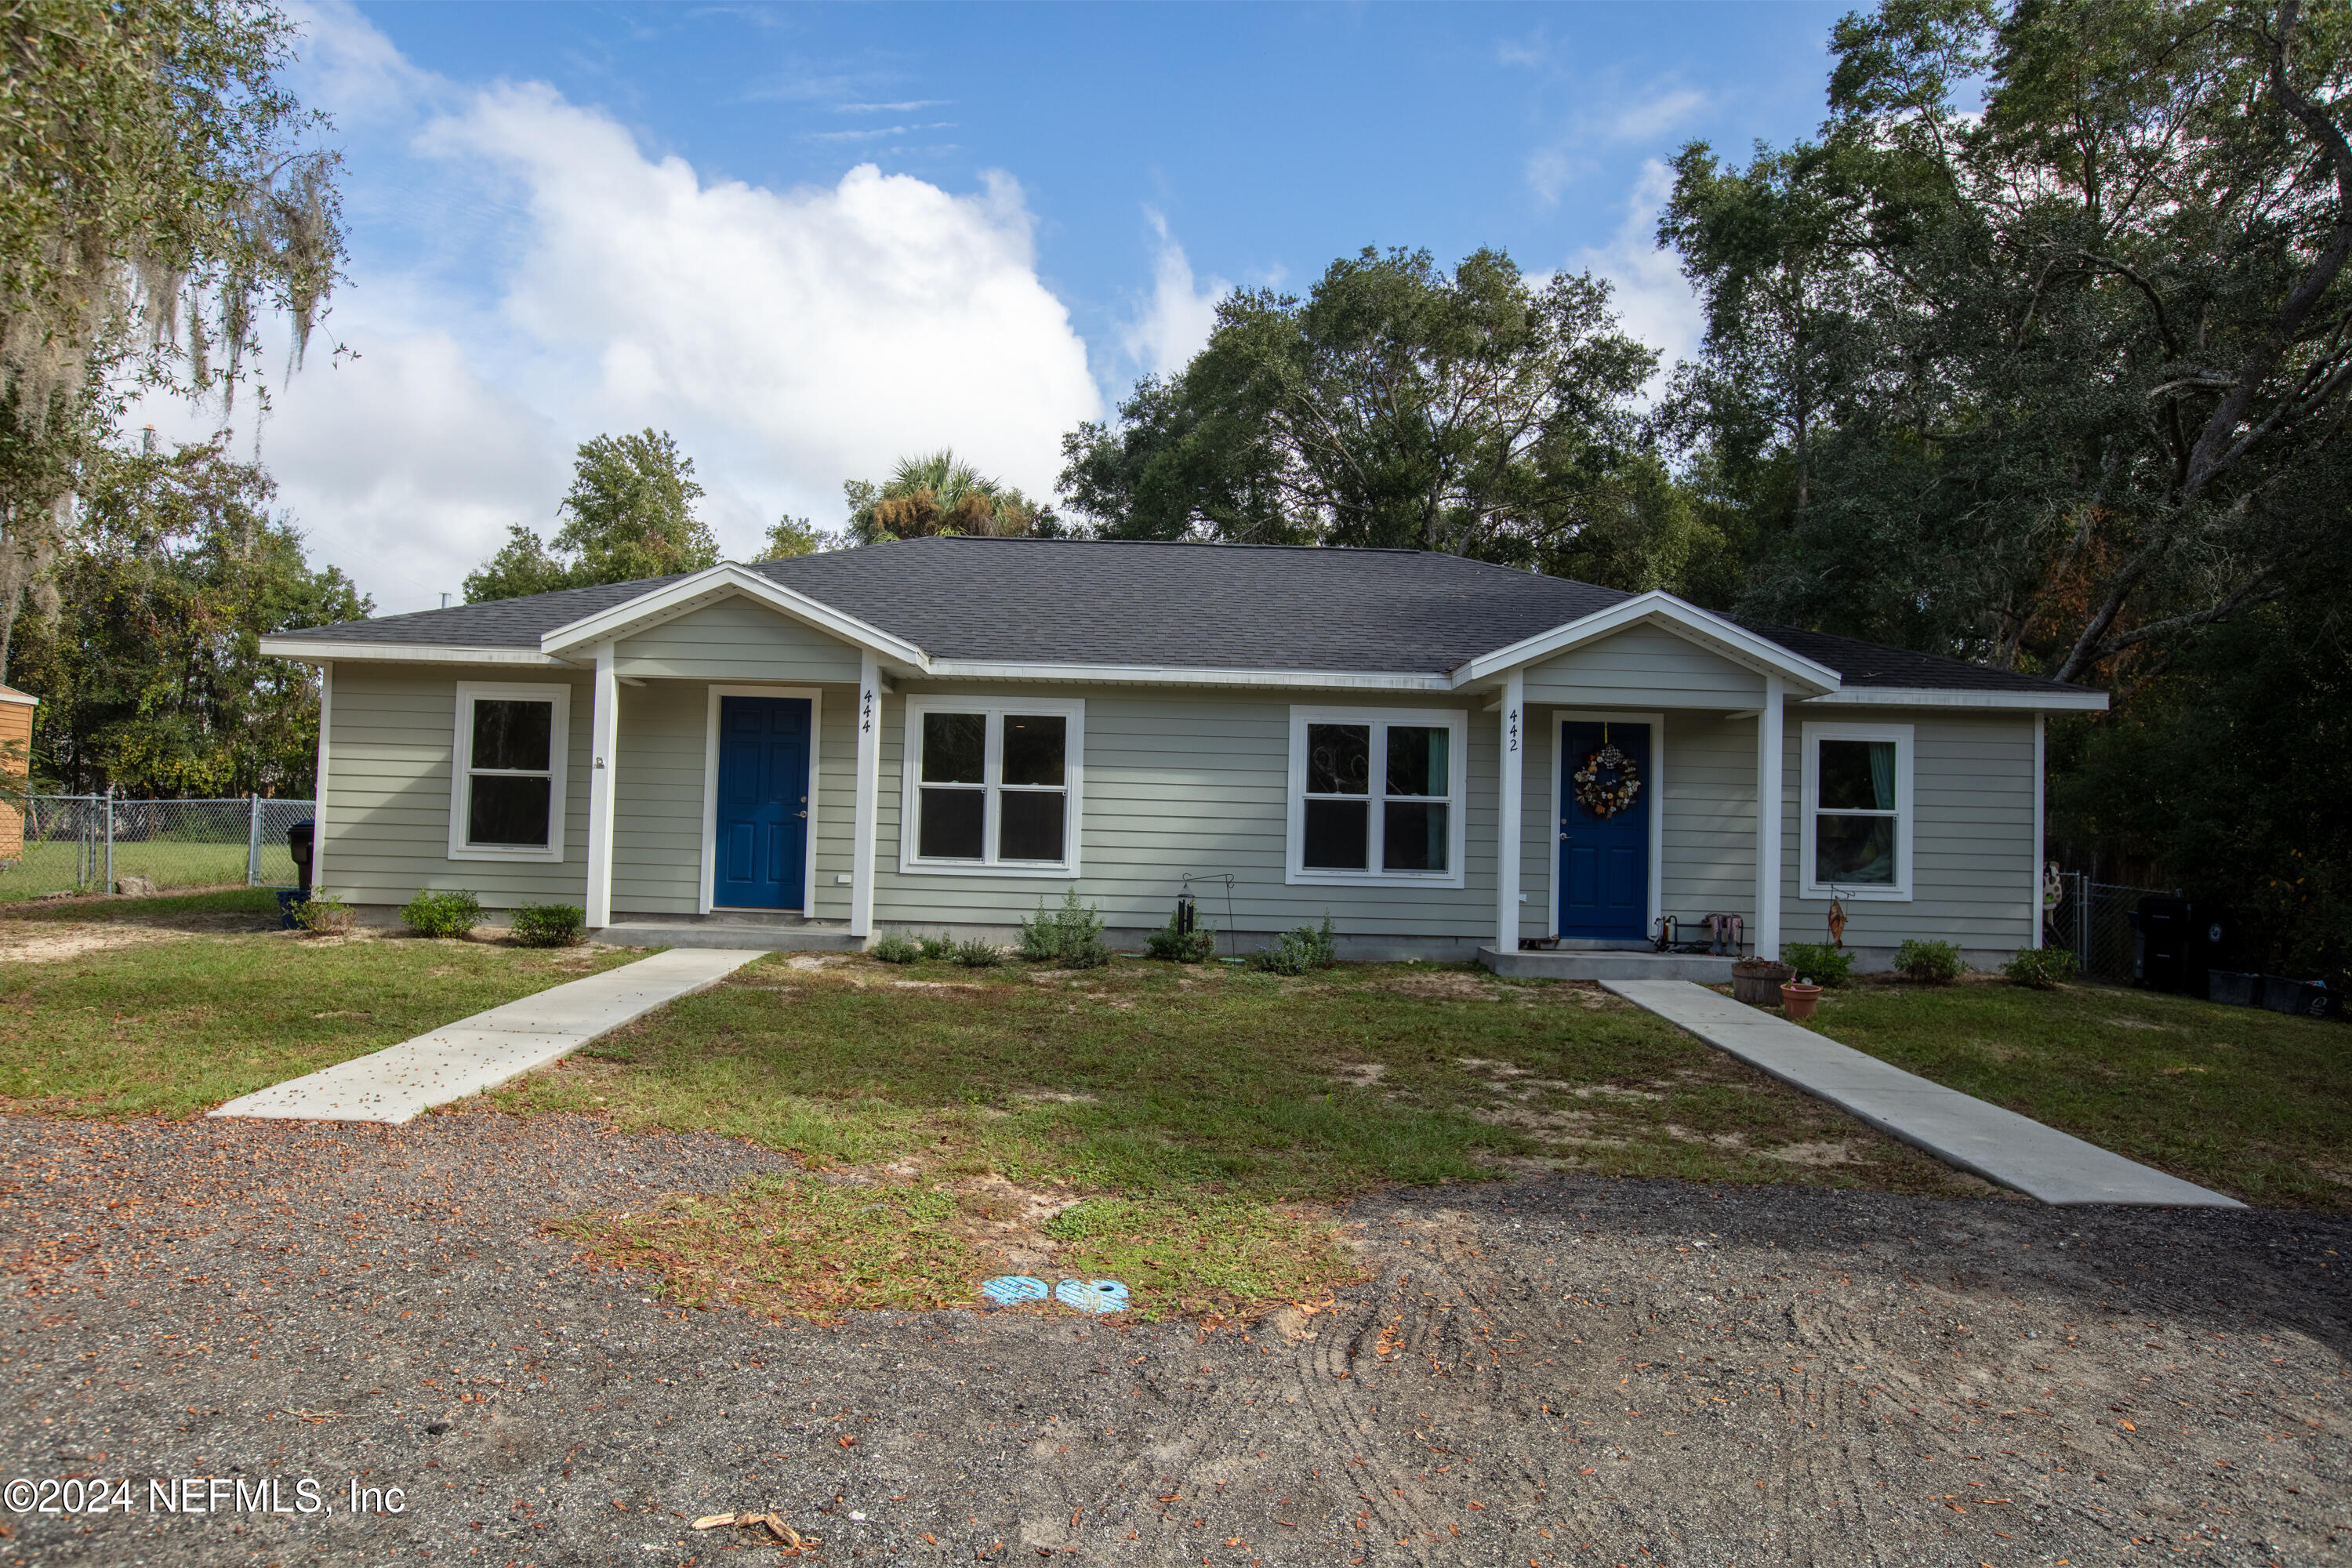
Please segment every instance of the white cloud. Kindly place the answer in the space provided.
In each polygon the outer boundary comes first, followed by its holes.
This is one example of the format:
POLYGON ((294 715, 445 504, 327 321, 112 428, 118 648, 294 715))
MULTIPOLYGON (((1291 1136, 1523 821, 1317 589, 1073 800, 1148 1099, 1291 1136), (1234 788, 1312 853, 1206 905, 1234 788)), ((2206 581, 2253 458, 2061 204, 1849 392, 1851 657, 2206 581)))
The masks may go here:
POLYGON ((1612 121, 1611 134, 1617 141, 1647 141, 1672 132, 1694 118, 1709 101, 1705 94, 1694 89, 1668 89, 1646 101, 1623 108, 1612 121))
POLYGON ((1706 94, 1696 89, 1659 85, 1639 100, 1610 107, 1594 106, 1577 113, 1560 137, 1532 151, 1525 161, 1523 172, 1531 192, 1547 206, 1557 203, 1571 186, 1597 171, 1601 165, 1593 150, 1616 144, 1653 142, 1690 124, 1712 102, 1706 94))
POLYGON ((1673 171, 1654 158, 1645 162, 1625 205, 1625 216, 1610 241, 1604 246, 1581 249, 1569 258, 1568 268, 1608 278, 1613 285, 1612 304, 1625 331, 1661 353, 1660 368, 1649 389, 1654 396, 1677 361, 1696 355, 1706 330, 1700 302, 1682 273, 1675 253, 1655 246, 1657 216, 1673 193, 1673 171))
MULTIPOLYGON (((704 178, 682 158, 650 159, 614 119, 538 83, 465 89, 418 69, 352 10, 311 11, 305 97, 364 132, 349 154, 354 261, 326 334, 359 352, 357 360, 313 363, 277 390, 261 451, 319 560, 345 565, 387 610, 429 607, 498 545, 509 521, 551 522, 575 444, 599 433, 654 426, 674 433, 709 492, 703 510, 730 556, 746 557, 782 510, 835 521, 844 479, 881 475, 901 454, 947 445, 1031 493, 1051 492, 1061 433, 1101 406, 1082 340, 1035 270, 1031 216, 1018 184, 996 174, 968 195, 862 164, 829 186, 779 190, 704 178)), ((194 410, 146 414, 175 437, 205 423, 194 410)))
POLYGON ((1163 214, 1147 206, 1145 216, 1156 237, 1153 287, 1149 300, 1121 331, 1121 341, 1129 358, 1148 374, 1167 374, 1181 370, 1206 342, 1214 323, 1217 302, 1233 286, 1224 279, 1212 275, 1204 283, 1198 282, 1186 253, 1171 235, 1163 214))

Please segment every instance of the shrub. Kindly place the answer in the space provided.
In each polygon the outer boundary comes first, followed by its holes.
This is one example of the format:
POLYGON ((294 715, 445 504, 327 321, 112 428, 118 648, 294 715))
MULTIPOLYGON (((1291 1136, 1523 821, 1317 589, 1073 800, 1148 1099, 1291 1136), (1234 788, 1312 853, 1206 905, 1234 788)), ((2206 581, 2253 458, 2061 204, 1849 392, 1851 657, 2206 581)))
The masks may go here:
POLYGON ((1791 942, 1782 944, 1781 960, 1795 970, 1798 977, 1832 988, 1847 984, 1852 977, 1853 954, 1840 948, 1827 943, 1791 942))
POLYGON ((1185 963, 1198 963, 1205 961, 1213 954, 1215 935, 1213 926, 1198 925, 1190 933, 1178 930, 1178 917, 1172 910, 1166 925, 1146 935, 1147 951, 1153 959, 1185 963))
POLYGON ((1895 956, 1895 967, 1908 978, 1920 984, 1941 984, 1956 980, 1965 968, 1958 947, 1951 942, 1912 939, 1902 942, 1895 956))
POLYGON ((2021 950, 2002 965, 2002 973, 2011 982, 2031 988, 2047 990, 2074 976, 2076 970, 2075 955, 2071 950, 2061 948, 2027 948, 2021 950))
POLYGON ((578 906, 557 903, 542 905, 525 905, 512 911, 510 929, 516 941, 525 946, 548 947, 573 945, 585 939, 584 910, 578 906))
POLYGON ((468 889, 443 890, 421 889, 401 911, 407 927, 419 935, 434 938, 455 938, 467 936, 480 920, 482 910, 478 897, 468 889))
POLYGON ((333 895, 314 894, 310 899, 294 905, 291 911, 299 928, 312 936, 346 933, 356 926, 356 912, 333 895))
POLYGON ((870 955, 880 962, 896 964, 911 963, 923 956, 923 945, 902 934, 894 932, 883 937, 869 950, 870 955))
POLYGON ((952 945, 950 950, 955 962, 966 967, 982 968, 997 966, 1004 961, 1005 950, 982 939, 973 938, 952 945))
POLYGON ((920 959, 928 962, 946 962, 957 958, 958 945, 952 939, 943 935, 927 935, 917 938, 920 959))
POLYGON ((1276 937, 1273 944, 1252 954, 1247 963, 1254 970, 1285 975, 1300 975, 1318 968, 1328 967, 1336 963, 1336 938, 1331 918, 1328 911, 1319 926, 1301 926, 1276 937))
POLYGON ((1020 957, 1032 962, 1058 963, 1072 968, 1091 968, 1108 964, 1112 955, 1104 939, 1104 925, 1097 909, 1081 902, 1075 888, 1068 889, 1059 909, 1048 910, 1041 899, 1036 916, 1021 925, 1020 957))
POLYGON ((1019 952, 1024 960, 1035 963, 1050 962, 1058 956, 1060 948, 1060 928, 1055 913, 1046 908, 1041 896, 1035 917, 1021 923, 1019 952))

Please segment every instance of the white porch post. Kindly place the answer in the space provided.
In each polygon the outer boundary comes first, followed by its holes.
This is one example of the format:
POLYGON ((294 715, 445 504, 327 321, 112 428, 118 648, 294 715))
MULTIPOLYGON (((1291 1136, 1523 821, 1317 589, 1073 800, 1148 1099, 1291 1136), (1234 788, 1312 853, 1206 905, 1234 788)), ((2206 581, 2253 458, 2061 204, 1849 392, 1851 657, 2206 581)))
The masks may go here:
POLYGON ((1524 672, 1515 669, 1507 678, 1502 700, 1497 800, 1496 949, 1507 955, 1517 952, 1519 936, 1519 905, 1522 852, 1524 760, 1522 715, 1524 687, 1524 672))
POLYGON ((2034 716, 2032 865, 2031 868, 2029 910, 2030 930, 2026 947, 2042 948, 2044 944, 2044 923, 2042 907, 2042 872, 2045 846, 2045 714, 2037 710, 2034 716))
POLYGON ((1780 947, 1781 835, 1784 786, 1784 690, 1781 677, 1767 676, 1764 709, 1759 719, 1758 746, 1757 913, 1754 956, 1778 960, 1780 947))
POLYGON ((323 882, 328 820, 328 803, 330 784, 333 661, 320 663, 320 725, 315 771, 311 874, 311 887, 314 897, 326 895, 323 882))
POLYGON ((872 934, 875 841, 877 824, 882 682, 877 656, 867 651, 861 658, 861 690, 858 707, 857 749, 849 934, 865 939, 872 934))
POLYGON ((609 639, 596 644, 592 713, 590 800, 586 885, 586 923, 591 929, 610 925, 618 689, 614 643, 609 639))

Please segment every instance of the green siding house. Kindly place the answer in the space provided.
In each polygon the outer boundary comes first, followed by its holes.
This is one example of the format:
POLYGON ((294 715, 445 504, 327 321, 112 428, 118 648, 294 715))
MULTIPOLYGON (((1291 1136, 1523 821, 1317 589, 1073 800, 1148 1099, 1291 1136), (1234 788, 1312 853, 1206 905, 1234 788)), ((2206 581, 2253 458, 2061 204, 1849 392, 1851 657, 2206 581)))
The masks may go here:
POLYGON ((577 902, 609 942, 852 947, 887 929, 1001 935, 1072 886, 1129 942, 1164 921, 1185 886, 1242 950, 1329 912, 1350 955, 1469 958, 1537 973, 1717 973, 1729 961, 1648 952, 1665 920, 1687 941, 1711 915, 1749 952, 1773 956, 1783 940, 1823 940, 1832 898, 1866 966, 1910 937, 1952 940, 1981 964, 2038 941, 2043 716, 2105 707, 2102 692, 1850 639, 1733 621, 1658 592, 1637 595, 1429 552, 943 537, 326 626, 266 638, 265 651, 322 668, 317 885, 356 904, 391 909, 423 889, 470 888, 489 907, 577 902))

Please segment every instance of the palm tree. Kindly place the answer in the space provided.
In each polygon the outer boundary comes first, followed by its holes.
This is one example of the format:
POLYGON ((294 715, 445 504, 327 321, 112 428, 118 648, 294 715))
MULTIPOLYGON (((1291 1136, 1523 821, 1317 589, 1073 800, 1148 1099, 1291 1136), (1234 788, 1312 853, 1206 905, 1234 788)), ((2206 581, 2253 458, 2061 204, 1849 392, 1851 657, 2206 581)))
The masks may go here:
POLYGON ((858 545, 943 534, 974 534, 1004 537, 1050 535, 1059 531, 1051 509, 1028 500, 1019 489, 983 476, 969 464, 958 460, 950 447, 898 460, 889 479, 877 486, 870 481, 852 480, 844 485, 851 513, 847 531, 852 542, 858 545))

